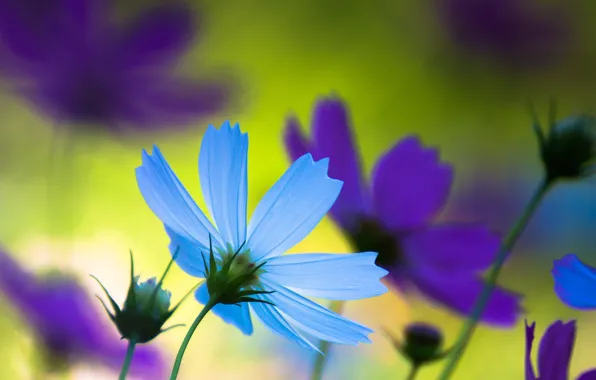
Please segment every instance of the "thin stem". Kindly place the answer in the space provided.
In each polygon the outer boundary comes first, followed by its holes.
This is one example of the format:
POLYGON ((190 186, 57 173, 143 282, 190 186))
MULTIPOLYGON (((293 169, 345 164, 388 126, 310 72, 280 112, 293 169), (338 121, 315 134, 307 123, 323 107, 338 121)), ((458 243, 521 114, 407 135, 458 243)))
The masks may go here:
POLYGON ((129 340, 126 356, 123 364, 121 370, 118 380, 125 380, 131 364, 132 362, 134 352, 136 344, 136 343, 135 339, 133 339, 129 340))
POLYGON ((446 380, 452 375, 472 336, 484 310, 489 300, 491 293, 495 289, 499 274, 506 260, 508 255, 523 232, 532 216, 538 207, 544 196, 552 183, 550 180, 543 180, 538 186, 523 212, 508 234, 502 244, 495 261, 488 274, 484 287, 459 335, 457 342, 454 346, 452 354, 448 357, 446 365, 438 380, 446 380))
POLYGON ((190 340, 196 329, 205 316, 219 301, 218 297, 211 296, 199 314, 190 327, 180 347, 170 376, 170 380, 175 380, 177 378, 185 351, 190 341, 190 340))
MULTIPOLYGON (((321 353, 316 355, 315 361, 311 375, 310 380, 321 380, 324 370, 327 358, 331 347, 331 343, 327 341, 321 340, 318 347, 321 353)), ((341 314, 344 305, 344 301, 332 301, 329 309, 337 314, 341 314)))
POLYGON ((406 380, 414 380, 416 377, 419 371, 420 367, 419 365, 413 364, 407 377, 406 380))

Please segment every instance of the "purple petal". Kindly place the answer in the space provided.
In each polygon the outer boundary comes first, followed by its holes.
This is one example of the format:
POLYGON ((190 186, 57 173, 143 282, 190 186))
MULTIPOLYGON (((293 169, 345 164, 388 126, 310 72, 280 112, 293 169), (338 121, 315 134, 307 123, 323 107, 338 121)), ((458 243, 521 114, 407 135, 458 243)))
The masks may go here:
POLYGON ((310 142, 301 130, 299 122, 296 117, 292 117, 287 118, 284 134, 284 142, 289 155, 292 162, 304 155, 310 152, 312 155, 313 150, 310 142))
POLYGON ((439 155, 437 150, 424 148, 417 137, 409 136, 400 141, 388 152, 381 157, 373 170, 372 181, 373 202, 377 214, 387 227, 394 230, 418 227, 427 223, 443 206, 448 198, 452 182, 453 174, 451 166, 439 161, 439 155))
POLYGON ((596 380, 596 369, 592 369, 581 374, 577 379, 578 380, 596 380))
POLYGON ((402 247, 410 262, 419 266, 430 265, 443 271, 455 272, 464 271, 482 271, 491 266, 500 248, 500 237, 492 233, 484 225, 440 225, 409 232, 401 238, 402 247))
POLYGON ((529 326, 526 319, 525 321, 526 348, 525 355, 525 380, 536 380, 536 378, 533 366, 531 359, 531 355, 534 338, 535 327, 536 323, 534 322, 529 326))
POLYGON ((329 177, 345 182, 338 199, 330 210, 330 215, 343 227, 349 230, 351 222, 355 216, 370 214, 370 207, 367 203, 369 198, 363 180, 360 158, 357 152, 351 128, 347 107, 339 98, 331 97, 319 100, 315 106, 312 123, 313 146, 318 160, 328 156, 330 160, 329 177))
POLYGON ((11 75, 22 74, 32 64, 43 62, 46 58, 49 51, 52 47, 51 32, 54 28, 55 22, 55 16, 60 10, 58 0, 41 2, 33 0, 11 1, 0 1, 0 39, 3 46, 1 59, 3 68, 11 75))
POLYGON ((23 269, 7 252, 0 248, 0 292, 12 303, 20 307, 31 304, 37 290, 37 285, 33 276, 25 271, 23 269))
POLYGON ((569 366, 574 344, 576 330, 575 321, 571 321, 567 323, 560 321, 556 321, 547 329, 542 338, 540 343, 538 355, 538 371, 540 378, 557 380, 559 379, 563 380, 568 379, 569 366))
POLYGON ((555 292, 562 301, 569 306, 579 309, 592 309, 596 308, 596 269, 582 262, 574 254, 567 254, 562 258, 553 262, 552 274, 555 282, 555 292))
MULTIPOLYGON (((485 283, 482 279, 469 275, 463 275, 459 273, 448 273, 435 270, 431 268, 418 268, 410 271, 410 278, 421 292, 431 299, 461 315, 466 316, 470 314, 476 301, 481 293, 485 283)), ((521 311, 521 295, 509 290, 497 287, 492 293, 488 303, 483 312, 481 320, 488 324, 503 327, 510 327, 515 325, 521 311)), ((391 269, 389 277, 391 279, 391 269)))
POLYGON ((158 129, 186 124, 197 118, 223 110, 230 102, 232 87, 227 81, 192 81, 188 79, 165 78, 150 78, 143 84, 139 80, 137 89, 131 89, 135 96, 129 98, 119 111, 119 120, 133 128, 142 129, 158 129))
POLYGON ((115 53, 124 68, 138 69, 138 66, 156 66, 161 67, 173 65, 182 53, 187 50, 196 32, 194 26, 195 22, 193 10, 185 3, 178 2, 173 4, 169 3, 154 7, 142 14, 122 31, 117 44, 115 53))

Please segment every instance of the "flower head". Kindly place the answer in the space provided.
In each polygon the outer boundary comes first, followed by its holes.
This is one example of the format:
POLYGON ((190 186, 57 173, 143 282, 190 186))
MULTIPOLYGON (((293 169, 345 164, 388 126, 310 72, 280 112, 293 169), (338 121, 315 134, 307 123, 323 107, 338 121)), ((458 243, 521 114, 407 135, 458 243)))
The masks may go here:
MULTIPOLYGON (((539 349, 537 362, 538 375, 537 377, 531 359, 531 355, 534 338, 535 322, 529 326, 526 320, 526 333, 525 374, 525 380, 549 379, 547 380, 567 380, 569 375, 569 367, 575 339, 576 331, 576 325, 575 321, 564 323, 560 320, 551 324, 544 334, 541 340, 539 349)), ((591 380, 596 379, 596 369, 592 369, 580 375, 576 380, 591 380)))
MULTIPOLYGON (((315 158, 330 157, 329 175, 344 181, 344 188, 329 214, 345 233, 356 251, 378 251, 377 264, 389 271, 388 281, 403 290, 409 290, 412 284, 429 298, 463 315, 469 314, 484 285, 480 273, 490 267, 500 246, 500 239, 483 225, 461 224, 436 224, 433 220, 447 200, 452 185, 453 173, 451 166, 440 162, 438 152, 424 147, 416 136, 409 136, 398 142, 378 160, 374 168, 370 186, 365 182, 351 132, 346 107, 338 98, 326 98, 319 101, 315 107, 313 121, 313 137, 310 141, 303 135, 295 118, 289 118, 286 131, 286 146, 293 161, 305 152, 311 152, 315 158)), ((482 317, 483 321, 491 324, 511 326, 516 322, 519 311, 520 295, 498 287, 493 293, 482 317)))
POLYGON ((123 339, 133 340, 137 343, 147 343, 163 332, 179 325, 177 325, 164 329, 163 326, 176 310, 179 306, 184 298, 174 307, 170 310, 170 303, 171 293, 161 287, 166 274, 171 266, 172 262, 168 266, 162 277, 159 281, 154 277, 140 283, 139 276, 134 276, 134 265, 131 251, 131 281, 126 299, 121 310, 106 289, 96 277, 93 277, 100 285, 109 299, 111 305, 114 310, 113 315, 103 301, 101 301, 104 308, 119 331, 123 339))
POLYGON ((324 159, 317 162, 308 154, 298 159, 261 199, 247 226, 247 164, 248 136, 227 122, 218 130, 210 125, 203 138, 199 158, 199 171, 202 193, 216 226, 211 223, 186 191, 156 146, 151 155, 144 151, 142 165, 136 169, 138 186, 147 204, 163 223, 171 240, 170 252, 180 251, 175 261, 188 274, 198 277, 207 277, 207 282, 197 289, 195 296, 199 302, 205 304, 226 290, 225 303, 219 302, 211 309, 226 322, 234 325, 247 335, 252 334, 253 326, 249 308, 271 330, 307 348, 316 349, 301 333, 339 344, 355 345, 360 342, 368 342, 369 329, 344 318, 305 298, 309 296, 330 299, 359 299, 383 294, 386 290, 379 280, 387 272, 374 264, 377 252, 365 252, 353 254, 329 254, 319 253, 282 255, 305 238, 324 216, 337 198, 342 186, 342 182, 328 177, 327 172, 329 161, 324 159), (235 290, 262 302, 245 302, 239 297, 233 297, 230 289, 235 290), (209 284, 210 278, 214 273, 219 276, 225 268, 228 273, 209 284), (230 284, 238 278, 242 278, 234 287, 230 284))
POLYGON ((559 298, 568 306, 578 309, 596 309, 596 268, 588 265, 579 260, 577 256, 573 254, 567 254, 562 258, 554 261, 552 272, 555 284, 555 291, 559 298))
POLYGON ((550 120, 550 129, 545 136, 538 121, 534 120, 534 129, 538 137, 541 156, 546 171, 547 179, 553 181, 560 179, 575 179, 583 177, 593 172, 596 155, 596 117, 589 115, 579 115, 568 117, 559 121, 550 120))
POLYGON ((186 124, 195 118, 221 110, 229 100, 229 84, 221 80, 206 80, 198 81, 178 76, 174 70, 183 53, 189 48, 195 32, 195 11, 183 2, 168 2, 142 12, 124 23, 117 23, 111 13, 111 1, 97 0, 57 0, 45 2, 27 0, 4 2, 0 6, 0 70, 10 82, 16 93, 30 101, 37 109, 60 125, 88 126, 105 128, 113 132, 154 129, 186 124))
MULTIPOLYGON (((4 251, 0 251, 0 291, 3 295, 28 324, 39 343, 47 359, 47 365, 51 369, 56 366, 63 367, 79 362, 101 363, 117 371, 122 364, 126 353, 126 348, 116 335, 112 335, 94 306, 92 299, 88 296, 75 279, 56 273, 44 278, 36 278, 19 266, 17 262, 4 251)), ((152 347, 143 347, 136 350, 131 369, 132 374, 140 375, 147 379, 163 379, 166 366, 160 353, 152 347)))

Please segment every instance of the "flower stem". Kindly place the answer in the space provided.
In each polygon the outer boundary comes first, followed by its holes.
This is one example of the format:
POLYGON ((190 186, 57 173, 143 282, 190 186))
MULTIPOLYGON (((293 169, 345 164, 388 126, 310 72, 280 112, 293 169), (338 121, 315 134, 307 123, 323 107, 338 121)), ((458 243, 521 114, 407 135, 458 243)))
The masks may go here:
POLYGON ((507 258, 508 254, 512 249, 520 236, 521 236, 533 214, 534 213, 553 182, 545 178, 538 186, 523 212, 502 243, 494 263, 489 272, 483 289, 459 335, 457 342, 447 360, 447 363, 438 380, 446 380, 452 375, 470 340, 493 291, 495 289, 499 274, 507 258))
POLYGON ((415 364, 413 365, 412 365, 409 373, 406 379, 407 380, 414 380, 416 377, 420 368, 420 366, 415 364))
POLYGON ((185 351, 189 343, 191 338, 199 324, 205 316, 219 301, 218 297, 211 296, 208 301, 203 308, 190 327, 180 347, 170 376, 170 380, 175 380, 177 378, 185 351))
POLYGON ((122 366, 120 374, 118 378, 120 380, 125 380, 131 364, 132 362, 134 352, 136 344, 136 340, 134 339, 129 340, 129 341, 126 355, 125 360, 122 366))
MULTIPOLYGON (((327 341, 321 340, 318 347, 321 353, 316 355, 315 361, 311 375, 310 380, 321 380, 328 355, 331 347, 331 343, 327 341)), ((332 301, 329 309, 337 314, 341 314, 344 305, 344 301, 332 301)))

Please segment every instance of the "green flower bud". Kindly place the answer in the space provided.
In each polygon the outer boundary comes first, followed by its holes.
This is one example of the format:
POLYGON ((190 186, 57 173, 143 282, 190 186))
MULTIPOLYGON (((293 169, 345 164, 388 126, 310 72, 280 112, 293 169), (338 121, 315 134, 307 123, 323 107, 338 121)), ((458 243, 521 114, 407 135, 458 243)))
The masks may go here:
POLYGON ((113 315, 104 302, 100 299, 106 311, 117 328, 121 335, 122 339, 132 340, 136 343, 144 343, 148 342, 164 332, 174 327, 183 326, 177 325, 163 329, 164 323, 169 319, 189 293, 174 307, 170 310, 170 303, 171 293, 162 288, 162 283, 174 260, 170 262, 159 281, 154 277, 139 283, 139 276, 134 275, 133 257, 131 251, 131 280, 128 292, 122 310, 116 303, 103 285, 96 277, 92 276, 99 284, 107 296, 114 311, 113 315))
POLYGON ((443 336, 439 329, 430 324, 419 322, 408 324, 404 330, 404 339, 403 343, 388 333, 387 334, 393 345, 401 354, 405 358, 415 367, 419 367, 435 361, 446 356, 448 351, 442 351, 443 340, 443 336))
POLYGON ((544 135, 542 128, 535 117, 534 129, 538 138, 541 156, 545 168, 548 182, 552 182, 559 179, 578 179, 591 174, 596 153, 596 117, 589 115, 577 115, 568 117, 555 122, 553 107, 551 105, 551 117, 549 135, 544 135))

